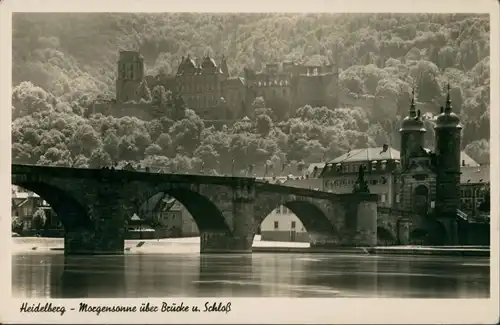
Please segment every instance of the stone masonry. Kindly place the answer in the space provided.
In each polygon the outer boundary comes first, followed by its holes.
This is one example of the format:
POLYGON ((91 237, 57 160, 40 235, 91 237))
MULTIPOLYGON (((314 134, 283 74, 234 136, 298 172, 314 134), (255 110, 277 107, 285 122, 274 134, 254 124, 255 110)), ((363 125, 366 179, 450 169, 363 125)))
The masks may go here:
POLYGON ((282 203, 300 218, 310 235, 311 247, 349 246, 375 246, 377 238, 377 195, 364 193, 335 194, 312 190, 257 182, 252 178, 147 173, 134 171, 12 165, 12 183, 37 193, 49 203, 60 217, 65 229, 65 254, 124 254, 124 237, 127 221, 147 199, 160 192, 165 192, 182 203, 194 218, 200 231, 200 253, 251 252, 253 240, 259 225, 270 212, 282 203))

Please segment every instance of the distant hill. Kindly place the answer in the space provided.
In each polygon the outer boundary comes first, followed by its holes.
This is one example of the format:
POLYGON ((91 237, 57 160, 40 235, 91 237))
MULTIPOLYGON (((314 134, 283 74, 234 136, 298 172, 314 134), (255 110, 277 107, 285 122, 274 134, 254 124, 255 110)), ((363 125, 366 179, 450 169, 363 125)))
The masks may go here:
MULTIPOLYGON (((145 58, 148 73, 173 73, 183 55, 200 56, 207 53, 227 56, 231 75, 240 75, 246 66, 258 70, 266 63, 289 60, 309 64, 324 62, 338 64, 341 70, 339 84, 345 94, 344 106, 361 106, 373 126, 380 125, 386 135, 372 129, 370 137, 378 144, 398 130, 393 120, 404 115, 409 104, 411 88, 415 86, 417 99, 428 111, 444 102, 446 82, 451 82, 454 110, 460 113, 464 123, 463 144, 473 144, 469 152, 474 159, 479 160, 472 151, 484 156, 485 148, 489 148, 489 23, 487 15, 443 14, 247 14, 192 14, 186 13, 166 14, 68 13, 16 13, 13 17, 13 86, 28 81, 47 92, 44 98, 50 98, 52 107, 57 102, 78 115, 82 111, 78 107, 100 95, 113 97, 118 49, 139 49, 145 58)), ((31 107, 21 100, 14 100, 14 116, 20 117, 30 113, 31 107)))

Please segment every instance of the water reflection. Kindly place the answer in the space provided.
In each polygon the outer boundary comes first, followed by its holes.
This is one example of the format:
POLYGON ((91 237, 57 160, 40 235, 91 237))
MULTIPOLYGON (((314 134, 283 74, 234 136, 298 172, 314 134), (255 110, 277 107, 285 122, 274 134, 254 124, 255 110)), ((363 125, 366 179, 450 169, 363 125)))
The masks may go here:
POLYGON ((199 257, 200 262, 199 267, 199 276, 196 282, 197 292, 199 296, 212 296, 216 293, 221 296, 260 296, 260 285, 253 269, 253 254, 245 254, 243 255, 203 255, 199 257))
POLYGON ((17 297, 35 297, 74 298, 83 297, 100 298, 123 297, 203 296, 278 297, 350 297, 477 298, 489 296, 489 260, 484 258, 369 256, 354 256, 307 254, 262 254, 224 255, 172 254, 127 254, 123 256, 65 256, 61 254, 34 253, 12 256, 13 294, 17 297))

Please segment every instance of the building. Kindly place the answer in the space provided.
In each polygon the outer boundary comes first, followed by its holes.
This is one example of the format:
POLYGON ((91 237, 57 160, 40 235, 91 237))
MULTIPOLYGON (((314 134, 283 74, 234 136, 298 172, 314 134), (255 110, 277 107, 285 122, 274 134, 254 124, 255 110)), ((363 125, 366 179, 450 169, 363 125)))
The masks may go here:
POLYGON ((460 151, 459 135, 460 125, 457 121, 458 117, 451 112, 451 102, 448 95, 447 104, 447 112, 443 109, 441 117, 437 118, 436 123, 437 151, 435 152, 423 147, 423 135, 426 131, 422 121, 412 101, 409 115, 404 120, 401 129, 401 152, 387 145, 377 148, 368 148, 352 150, 326 164, 320 175, 323 180, 323 189, 336 193, 344 193, 352 191, 352 187, 357 176, 357 170, 361 165, 365 170, 365 174, 369 184, 371 193, 380 194, 379 205, 420 212, 426 214, 436 207, 436 200, 447 195, 448 191, 437 193, 436 186, 438 182, 445 186, 456 188, 451 190, 460 204, 454 203, 454 206, 475 215, 480 202, 479 191, 489 183, 489 166, 481 166, 463 151, 460 151), (459 177, 455 177, 451 182, 457 185, 450 185, 450 180, 441 175, 447 170, 447 166, 452 166, 459 177), (456 132, 456 136, 450 138, 450 132, 456 132), (451 125, 452 131, 445 129, 451 125), (442 133, 449 137, 443 139, 442 133))
POLYGON ((139 209, 139 214, 144 222, 149 227, 155 229, 155 238, 188 237, 199 236, 199 233, 197 225, 194 219, 185 207, 181 203, 164 192, 160 192, 150 198, 150 199, 143 203, 139 209))
MULTIPOLYGON (((286 206, 280 205, 269 214, 262 222, 260 226, 261 240, 264 241, 278 241, 301 242, 309 242, 309 236, 304 226, 298 217, 288 208, 286 206)), ((287 186, 299 187, 319 190, 321 187, 321 180, 317 178, 307 178, 304 176, 290 176, 284 179, 275 178, 275 182, 287 186)))
POLYGON ((398 169, 400 164, 400 152, 387 145, 381 147, 358 149, 354 149, 327 163, 322 170, 319 176, 322 180, 322 189, 334 193, 351 193, 358 175, 359 168, 363 167, 365 171, 365 177, 369 186, 370 192, 379 195, 379 206, 392 207, 397 200, 396 181, 395 173, 398 169))
POLYGON ((258 72, 250 69, 245 69, 244 76, 229 76, 227 60, 224 56, 218 62, 209 56, 196 59, 190 56, 183 57, 175 75, 171 76, 163 74, 152 76, 145 76, 144 59, 138 51, 120 51, 117 64, 116 99, 109 101, 94 103, 90 109, 90 114, 100 113, 117 117, 132 116, 145 120, 150 120, 166 112, 157 108, 166 103, 159 103, 157 97, 161 99, 163 95, 157 92, 169 91, 176 100, 176 106, 184 105, 193 110, 204 120, 213 121, 223 120, 228 121, 252 114, 251 109, 253 101, 258 97, 263 97, 268 107, 284 110, 296 109, 307 104, 315 106, 330 106, 335 104, 338 96, 336 90, 337 74, 332 65, 311 66, 301 65, 290 62, 267 64, 263 70, 258 72))
POLYGON ((307 231, 303 225, 293 212, 288 209, 287 207, 280 205, 267 216, 260 225, 261 237, 261 241, 272 241, 295 242, 309 242, 309 237, 307 231))
MULTIPOLYGON (((489 214, 478 210, 479 206, 484 200, 484 189, 489 186, 489 165, 480 165, 460 149, 460 134, 461 126, 459 117, 452 112, 449 88, 446 103, 435 120, 436 141, 435 152, 423 147, 423 136, 426 131, 419 111, 415 109, 414 99, 410 105, 409 115, 403 120, 401 128, 401 147, 399 151, 387 145, 375 148, 354 149, 321 166, 314 164, 308 167, 307 178, 300 180, 289 180, 289 185, 316 188, 334 193, 352 193, 361 166, 370 192, 379 195, 378 205, 381 207, 410 212, 425 218, 430 216, 441 225, 449 235, 446 240, 449 244, 458 243, 459 220, 467 220, 468 229, 481 228, 480 233, 484 233, 485 227, 480 227, 474 224, 488 222, 489 214), (313 185, 316 174, 320 183, 313 185)), ((295 216, 289 211, 276 209, 262 225, 262 238, 283 238, 292 231, 291 222, 295 222, 295 229, 301 229, 295 216)), ((469 241, 477 234, 467 234, 469 241)), ((476 238, 474 241, 483 243, 484 239, 476 238)))
POLYGON ((45 217, 45 221, 43 225, 43 230, 47 235, 58 234, 59 230, 63 230, 62 225, 58 217, 48 203, 35 193, 16 186, 12 186, 11 213, 12 221, 16 217, 22 224, 23 235, 32 235, 36 231, 41 229, 34 229, 33 218, 37 210, 43 210, 45 217))

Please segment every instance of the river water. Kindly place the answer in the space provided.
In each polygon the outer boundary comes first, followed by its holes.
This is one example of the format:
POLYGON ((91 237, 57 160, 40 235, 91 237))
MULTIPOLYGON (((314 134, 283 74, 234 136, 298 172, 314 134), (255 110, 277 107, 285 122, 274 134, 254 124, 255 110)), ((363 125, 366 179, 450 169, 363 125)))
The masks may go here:
POLYGON ((13 297, 99 298, 180 297, 230 296, 235 297, 369 297, 420 298, 489 298, 490 278, 489 258, 467 257, 337 255, 278 253, 257 253, 242 255, 201 255, 194 253, 160 254, 128 253, 122 256, 64 256, 61 252, 50 251, 46 252, 19 252, 12 256, 13 297))

